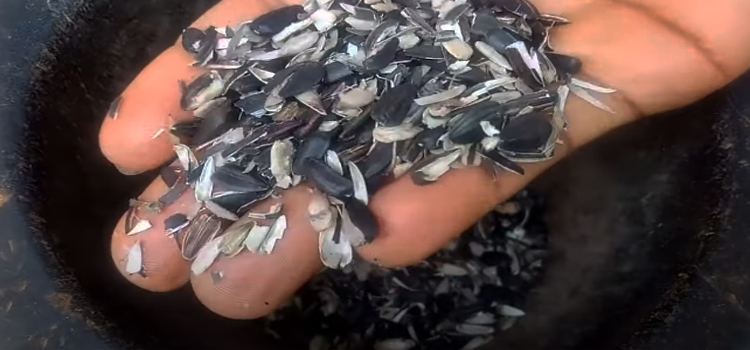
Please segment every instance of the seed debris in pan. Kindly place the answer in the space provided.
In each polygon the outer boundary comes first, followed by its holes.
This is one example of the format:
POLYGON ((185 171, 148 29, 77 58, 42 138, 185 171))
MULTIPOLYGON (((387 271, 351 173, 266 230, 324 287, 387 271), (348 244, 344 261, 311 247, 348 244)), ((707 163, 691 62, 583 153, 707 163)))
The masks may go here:
POLYGON ((318 275, 301 289, 288 304, 264 319, 267 331, 277 337, 300 340, 313 349, 439 349, 472 350, 488 343, 526 314, 522 308, 525 297, 543 273, 547 244, 546 229, 542 223, 543 202, 541 198, 524 191, 484 217, 470 230, 419 265, 396 269, 386 269, 366 262, 355 254, 349 255, 347 250, 337 249, 332 234, 340 228, 330 226, 325 233, 331 247, 324 252, 326 265, 335 265, 352 258, 351 262, 341 269, 329 269, 318 275), (517 257, 519 271, 513 271, 511 254, 517 257))
MULTIPOLYGON (((341 0, 310 0, 306 4, 283 7, 232 28, 188 28, 183 32, 182 47, 195 58, 192 65, 205 70, 196 80, 182 83, 181 108, 193 112, 194 119, 171 127, 177 159, 165 166, 181 168, 180 174, 159 202, 168 206, 191 186, 206 215, 196 215, 176 235, 185 258, 193 259, 203 244, 221 235, 222 230, 243 220, 253 204, 305 180, 322 192, 332 214, 315 222, 321 253, 333 252, 342 259, 326 264, 344 269, 350 264, 346 244, 358 246, 377 239, 377 221, 366 205, 388 177, 408 174, 417 185, 430 185, 452 169, 480 165, 494 177, 500 170, 524 175, 522 164, 550 160, 567 125, 564 117, 569 91, 602 110, 613 111, 596 96, 616 91, 575 77, 583 68, 579 58, 556 53, 549 43, 549 32, 555 25, 575 25, 559 15, 541 13, 527 0, 511 0, 495 2, 452 0, 419 1, 411 0, 370 0, 355 4, 341 0)), ((282 216, 274 217, 274 223, 246 223, 245 248, 256 253, 271 254, 277 240, 283 240, 282 216)), ((224 249, 235 254, 235 245, 224 249)))

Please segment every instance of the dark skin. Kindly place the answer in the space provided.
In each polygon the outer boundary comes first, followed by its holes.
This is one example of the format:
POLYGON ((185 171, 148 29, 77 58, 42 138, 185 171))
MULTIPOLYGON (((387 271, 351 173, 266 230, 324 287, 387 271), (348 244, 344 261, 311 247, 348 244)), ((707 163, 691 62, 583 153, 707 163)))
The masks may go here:
MULTIPOLYGON (((535 4, 542 13, 560 14, 574 23, 556 28, 551 32, 551 45, 559 52, 580 58, 584 62, 580 78, 618 89, 616 94, 599 97, 616 111, 609 115, 572 95, 566 111, 569 128, 553 161, 524 165, 526 176, 503 173, 496 180, 479 168, 453 170, 432 186, 418 187, 407 177, 392 182, 372 197, 370 206, 380 222, 381 232, 378 240, 358 250, 366 258, 385 266, 402 266, 417 263, 435 252, 494 207, 524 187, 537 176, 578 147, 620 126, 640 118, 687 105, 722 87, 750 67, 750 50, 745 48, 750 39, 750 27, 744 24, 750 5, 747 0, 718 0, 712 2, 688 0, 535 0, 535 4)), ((131 282, 153 291, 170 291, 190 282, 198 298, 211 310, 226 317, 241 319, 262 317, 283 303, 307 280, 322 269, 317 250, 317 236, 309 224, 305 211, 310 192, 308 187, 302 185, 283 192, 281 198, 290 223, 287 232, 271 255, 261 256, 245 252, 231 259, 220 258, 203 274, 194 277, 189 271, 189 264, 181 259, 173 239, 166 236, 161 225, 164 219, 175 212, 183 212, 196 205, 192 191, 158 215, 146 217, 156 226, 148 231, 128 238, 124 233, 124 216, 114 230, 111 254, 118 267, 131 282), (137 239, 143 244, 145 277, 124 273, 126 251, 137 239)), ((193 117, 180 109, 178 80, 190 81, 202 73, 191 66, 192 58, 180 48, 179 41, 147 66, 124 92, 117 120, 105 119, 99 136, 103 154, 124 173, 134 174, 158 167, 174 155, 167 134, 151 138, 161 128, 193 117)), ((295 1, 260 0, 223 0, 192 25, 197 27, 234 25, 295 1)), ((140 196, 140 200, 155 200, 166 191, 166 185, 157 178, 140 196)), ((260 203, 258 210, 267 209, 273 202, 260 203)))

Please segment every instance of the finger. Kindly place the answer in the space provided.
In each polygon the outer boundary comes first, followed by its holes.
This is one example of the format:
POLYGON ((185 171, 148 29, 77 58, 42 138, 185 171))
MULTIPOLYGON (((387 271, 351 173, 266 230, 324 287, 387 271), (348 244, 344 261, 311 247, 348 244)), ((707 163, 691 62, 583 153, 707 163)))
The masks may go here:
MULTIPOLYGON (((164 230, 164 219, 178 213, 186 214, 195 212, 200 208, 195 201, 192 190, 188 190, 172 205, 162 208, 161 212, 157 214, 144 209, 135 209, 131 212, 123 215, 117 225, 112 236, 111 245, 111 251, 112 257, 120 273, 133 283, 147 290, 163 292, 176 289, 184 285, 188 280, 188 262, 182 259, 179 248, 173 236, 167 234, 164 230), (128 254, 135 244, 140 244, 142 252, 142 273, 127 273, 128 254), (145 220, 149 222, 152 227, 142 232, 127 236, 125 222, 135 214, 134 222, 145 220)), ((153 202, 158 200, 160 196, 167 192, 168 186, 158 177, 137 199, 144 201, 153 202)))
POLYGON ((750 28, 741 25, 743 9, 750 10, 750 3, 743 0, 729 0, 710 5, 712 15, 707 17, 702 9, 705 3, 697 0, 674 1, 623 0, 602 2, 586 0, 534 0, 541 12, 561 14, 573 23, 553 29, 550 42, 556 51, 582 59, 584 71, 598 83, 615 87, 629 99, 629 103, 642 114, 648 115, 680 107, 697 100, 723 86, 750 67, 750 54, 743 45, 750 37, 750 28))
MULTIPOLYGON (((181 93, 178 81, 190 82, 201 74, 202 70, 191 66, 193 59, 181 46, 178 39, 175 44, 160 55, 144 69, 122 93, 116 119, 104 118, 99 137, 100 146, 104 155, 124 173, 134 174, 158 167, 170 159, 174 154, 167 130, 175 123, 192 119, 192 112, 183 111, 179 105, 181 93)), ((229 25, 234 26, 273 9, 285 5, 285 1, 267 0, 225 0, 210 10, 193 24, 199 28, 205 28, 211 25, 218 27, 229 25)))
MULTIPOLYGON (((261 255, 245 251, 232 258, 221 257, 210 266, 208 270, 199 275, 191 275, 191 281, 195 294, 206 307, 223 316, 236 319, 249 319, 261 317, 278 308, 292 296, 302 285, 323 268, 317 251, 318 235, 311 227, 306 213, 307 203, 311 195, 309 188, 301 186, 282 192, 283 211, 287 218, 288 225, 284 237, 277 242, 272 254, 261 255)), ((260 212, 271 206, 271 200, 252 210, 260 212)))
MULTIPOLYGON (((551 41, 556 50, 583 59, 583 76, 615 88, 620 92, 611 96, 598 96, 618 113, 611 115, 594 108, 573 96, 567 108, 569 125, 565 145, 552 161, 524 166, 527 176, 503 174, 494 180, 480 169, 452 170, 434 185, 418 187, 408 179, 401 179, 375 195, 370 205, 381 222, 381 233, 376 241, 360 250, 362 256, 386 266, 399 266, 417 263, 435 252, 499 203, 527 185, 530 181, 576 147, 640 116, 676 108, 696 100, 722 86, 749 66, 745 54, 737 55, 733 64, 713 64, 707 61, 714 58, 716 48, 701 53, 696 43, 696 38, 676 30, 674 24, 659 17, 663 11, 633 7, 628 1, 610 2, 541 0, 536 2, 542 12, 563 14, 575 24, 554 30, 551 41)), ((703 41, 731 49, 721 31, 709 25, 696 36, 703 41), (723 36, 717 43, 711 39, 715 36, 723 36)), ((741 31, 729 37, 748 37, 747 33, 741 31)), ((662 5, 675 2, 661 1, 662 5)))
POLYGON ((616 127, 632 120, 633 116, 627 112, 628 108, 614 97, 603 99, 619 113, 615 116, 591 107, 585 102, 572 96, 568 105, 570 127, 563 138, 564 145, 557 146, 554 159, 545 162, 523 165, 525 176, 502 172, 495 178, 481 168, 452 169, 435 183, 425 186, 416 186, 408 175, 376 192, 369 204, 379 222, 380 230, 378 238, 370 244, 357 249, 366 259, 387 267, 405 266, 419 263, 444 246, 500 203, 522 189, 537 176, 565 156, 573 149, 616 127))
MULTIPOLYGON (((317 251, 317 236, 310 226, 306 216, 306 204, 310 195, 309 188, 298 187, 284 192, 281 198, 283 209, 288 221, 288 228, 271 255, 259 255, 246 251, 233 258, 221 257, 205 272, 198 276, 192 275, 193 287, 197 296, 208 308, 225 317, 244 319, 260 317, 280 306, 302 285, 322 268, 317 251)), ((128 236, 125 231, 126 213, 120 220, 113 235, 111 244, 112 256, 121 274, 138 286, 153 291, 170 291, 182 286, 189 280, 190 262, 183 259, 174 236, 164 232, 164 219, 178 213, 191 217, 202 207, 195 201, 193 190, 188 190, 174 203, 165 207, 157 214, 150 214, 146 211, 137 211, 138 218, 150 222, 152 227, 144 231, 128 236), (127 273, 128 254, 134 244, 140 244, 142 251, 142 273, 127 273)), ((139 201, 155 201, 168 190, 167 185, 158 177, 139 197, 139 201)), ((251 210, 259 212, 267 210, 277 200, 269 199, 258 204, 251 210)))

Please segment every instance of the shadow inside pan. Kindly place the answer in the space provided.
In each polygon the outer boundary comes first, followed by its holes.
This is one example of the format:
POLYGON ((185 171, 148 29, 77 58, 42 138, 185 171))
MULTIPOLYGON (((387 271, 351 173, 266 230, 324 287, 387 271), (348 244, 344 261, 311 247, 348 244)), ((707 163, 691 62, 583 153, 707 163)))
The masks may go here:
MULTIPOLYGON (((533 186, 547 196, 552 255, 542 284, 531 295, 525 308, 528 315, 492 345, 507 349, 580 348, 612 348, 629 339, 635 330, 641 330, 654 308, 679 296, 678 288, 689 276, 687 267, 696 262, 705 250, 703 233, 710 232, 716 223, 713 213, 722 210, 725 186, 718 161, 725 158, 709 116, 718 108, 716 101, 709 99, 689 110, 642 121, 621 129, 581 150, 538 180, 533 186)), ((130 285, 117 273, 109 256, 109 235, 121 213, 127 209, 127 200, 136 196, 155 174, 123 177, 104 159, 97 147, 97 134, 108 104, 151 59, 174 42, 182 29, 212 4, 208 1, 147 0, 137 2, 95 1, 60 29, 57 39, 51 42, 34 71, 36 79, 30 94, 27 154, 33 188, 32 205, 45 224, 41 228, 50 247, 71 277, 69 286, 79 292, 74 298, 94 315, 93 322, 108 335, 126 339, 132 346, 166 349, 260 349, 305 348, 302 344, 280 344, 273 341, 252 321, 230 321, 211 314, 196 301, 188 287, 173 293, 153 294, 130 285)))

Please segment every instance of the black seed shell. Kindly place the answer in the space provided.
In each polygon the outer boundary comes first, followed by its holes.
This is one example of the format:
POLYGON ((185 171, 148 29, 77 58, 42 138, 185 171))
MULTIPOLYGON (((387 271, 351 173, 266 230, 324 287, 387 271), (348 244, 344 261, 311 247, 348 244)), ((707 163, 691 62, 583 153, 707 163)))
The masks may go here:
POLYGON ((263 180, 255 176, 252 172, 245 174, 241 170, 228 166, 222 166, 216 170, 212 177, 212 180, 216 186, 221 188, 226 191, 241 192, 256 192, 267 191, 270 189, 270 185, 263 180))
POLYGON ((270 37, 282 31, 286 27, 292 23, 298 21, 300 17, 306 14, 303 7, 300 5, 291 5, 268 12, 258 17, 250 23, 250 29, 251 29, 261 36, 270 37))
POLYGON ((415 138, 416 141, 419 146, 426 150, 433 150, 439 148, 438 139, 443 136, 447 131, 444 126, 441 126, 433 129, 426 129, 419 133, 415 138))
POLYGON ((212 57, 218 41, 218 33, 215 28, 212 26, 207 29, 205 33, 205 37, 201 40, 201 44, 199 49, 195 57, 196 65, 202 65, 209 61, 212 57))
POLYGON ((469 31, 473 34, 481 35, 483 36, 488 34, 491 30, 502 27, 502 23, 498 21, 493 12, 489 9, 481 8, 480 10, 476 11, 476 13, 473 25, 469 31))
POLYGON ((329 195, 342 200, 352 196, 353 192, 353 185, 351 181, 338 173, 326 164, 322 159, 312 158, 308 158, 303 162, 301 174, 305 176, 310 181, 320 190, 329 195))
POLYGON ((486 136, 481 127, 480 122, 488 119, 501 117, 505 111, 504 107, 492 101, 483 101, 473 106, 462 115, 454 118, 449 126, 449 131, 448 136, 455 144, 468 144, 480 142, 486 136))
POLYGON ((393 155, 395 144, 389 143, 377 143, 367 157, 358 165, 365 178, 368 179, 380 173, 389 168, 389 167, 393 161, 393 155))
POLYGON ((545 145, 553 130, 552 126, 547 117, 541 113, 531 112, 512 119, 508 123, 501 131, 499 137, 501 141, 500 147, 505 150, 513 152, 528 153, 539 152, 545 145))
POLYGON ((444 60, 446 56, 444 50, 441 46, 425 45, 414 46, 414 47, 403 50, 404 54, 410 57, 421 59, 432 60, 444 60))
POLYGON ((168 187, 172 187, 179 180, 180 176, 184 176, 184 172, 180 166, 163 166, 160 170, 160 177, 165 183, 168 187))
POLYGON ((575 57, 565 55, 557 53, 546 53, 547 56, 552 63, 559 72, 565 73, 569 75, 574 75, 578 73, 582 68, 582 64, 581 60, 575 57))
POLYGON ((238 110, 232 108, 229 104, 228 100, 223 104, 215 108, 207 113, 200 122, 193 137, 192 143, 200 145, 217 137, 230 130, 235 125, 238 120, 239 115, 238 110))
POLYGON ((259 80, 252 74, 246 74, 246 75, 236 79, 229 85, 229 89, 236 91, 238 94, 243 95, 259 90, 263 87, 263 83, 259 80))
POLYGON ((376 239, 379 232, 379 225, 377 220, 368 206, 356 199, 352 198, 346 202, 344 207, 347 211, 352 222, 363 234, 367 242, 369 243, 376 239))
POLYGON ((350 76, 355 73, 346 64, 339 62, 332 62, 325 65, 325 76, 324 81, 327 83, 331 83, 336 82, 350 76))
POLYGON ((393 61, 397 51, 399 50, 399 43, 398 39, 394 38, 385 43, 376 53, 364 60, 363 64, 365 69, 374 71, 382 69, 386 67, 393 61))
POLYGON ((241 214, 241 212, 247 208, 271 195, 272 191, 267 191, 265 192, 252 192, 238 193, 234 192, 220 193, 215 194, 211 199, 212 202, 229 211, 237 214, 241 214))
POLYGON ((498 53, 505 54, 507 46, 512 44, 523 39, 503 27, 499 27, 490 30, 485 37, 484 41, 498 52, 498 53))
POLYGON ((508 61, 513 68, 515 73, 522 79, 524 83, 533 89, 538 89, 542 87, 540 81, 541 77, 538 77, 525 63, 523 59, 519 50, 515 47, 506 48, 505 54, 508 61))
POLYGON ((329 133, 319 132, 311 132, 302 142, 295 153, 295 157, 292 169, 294 173, 300 173, 303 169, 303 162, 309 158, 315 158, 322 159, 325 155, 331 144, 331 136, 329 133))
POLYGON ((237 101, 234 105, 242 111, 243 113, 250 114, 258 113, 262 111, 265 112, 264 106, 265 102, 268 97, 268 93, 260 92, 259 93, 248 95, 241 99, 237 101))
POLYGON ((488 150, 481 153, 493 161, 497 165, 506 170, 514 173, 520 175, 524 175, 525 173, 524 169, 519 165, 509 159, 500 153, 496 150, 488 150))
POLYGON ((191 53, 198 53, 198 52, 202 45, 202 41, 206 38, 206 33, 197 28, 191 27, 185 30, 182 35, 181 42, 183 49, 191 53))
POLYGON ((306 61, 289 67, 278 72, 268 83, 262 91, 269 92, 278 86, 282 86, 279 92, 279 97, 286 98, 294 96, 309 90, 320 82, 325 76, 325 70, 320 63, 312 61, 306 61))
POLYGON ((184 214, 178 213, 169 217, 164 220, 164 227, 165 231, 173 233, 183 226, 188 222, 188 217, 184 214))
POLYGON ((414 99, 416 98, 418 91, 418 87, 410 83, 404 83, 386 91, 374 105, 372 113, 372 118, 385 126, 396 126, 401 124, 404 120, 414 99))
POLYGON ((163 206, 167 206, 172 204, 189 188, 189 184, 185 181, 184 182, 184 177, 180 177, 182 178, 178 179, 174 186, 170 188, 167 192, 158 199, 158 202, 163 206))

